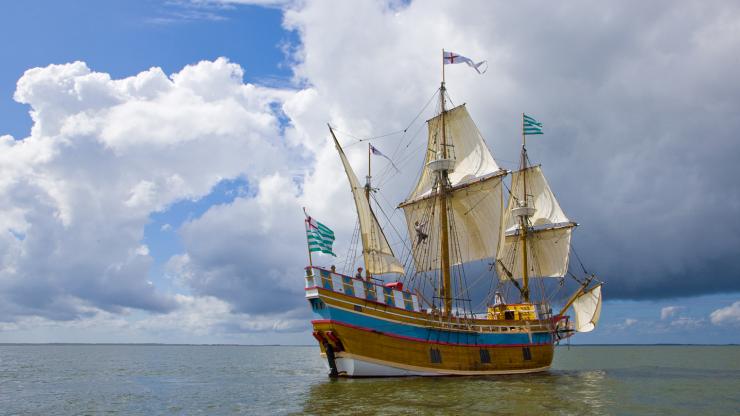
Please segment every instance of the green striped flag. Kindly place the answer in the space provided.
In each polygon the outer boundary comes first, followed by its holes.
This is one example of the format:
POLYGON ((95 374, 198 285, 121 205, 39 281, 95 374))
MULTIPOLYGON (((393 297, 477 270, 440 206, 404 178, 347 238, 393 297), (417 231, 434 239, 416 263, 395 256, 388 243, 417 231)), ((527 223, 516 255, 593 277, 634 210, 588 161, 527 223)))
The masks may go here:
POLYGON ((309 216, 308 215, 305 221, 309 252, 322 252, 336 257, 332 250, 332 246, 335 239, 334 232, 326 226, 309 216))
POLYGON ((528 135, 543 134, 542 127, 543 129, 543 124, 537 121, 533 118, 523 113, 523 134, 528 135))

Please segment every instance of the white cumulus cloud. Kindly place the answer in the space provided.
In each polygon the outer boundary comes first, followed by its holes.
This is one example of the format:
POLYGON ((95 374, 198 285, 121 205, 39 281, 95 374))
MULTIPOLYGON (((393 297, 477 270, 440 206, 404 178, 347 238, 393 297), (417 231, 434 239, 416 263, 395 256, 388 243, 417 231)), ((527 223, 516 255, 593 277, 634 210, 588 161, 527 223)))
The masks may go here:
POLYGON ((176 298, 151 284, 149 276, 153 260, 142 238, 149 215, 183 199, 196 199, 206 195, 221 179, 242 177, 256 181, 290 165, 292 148, 280 140, 280 123, 273 107, 292 95, 294 91, 270 89, 243 83, 243 68, 223 58, 187 66, 169 78, 157 67, 125 79, 112 79, 108 74, 93 71, 83 61, 28 70, 18 82, 15 99, 29 105, 34 122, 30 136, 16 140, 9 136, 0 137, 0 216, 3 229, 0 238, 0 319, 12 321, 22 316, 39 316, 51 319, 78 319, 90 315, 90 309, 117 312, 132 308, 162 313, 181 307, 176 298))
POLYGON ((713 324, 718 325, 736 325, 740 324, 740 300, 730 305, 713 311, 710 315, 710 319, 713 324))
POLYGON ((679 312, 686 308, 679 306, 666 306, 668 307, 664 307, 661 309, 660 316, 661 320, 665 320, 670 318, 674 316, 679 312))

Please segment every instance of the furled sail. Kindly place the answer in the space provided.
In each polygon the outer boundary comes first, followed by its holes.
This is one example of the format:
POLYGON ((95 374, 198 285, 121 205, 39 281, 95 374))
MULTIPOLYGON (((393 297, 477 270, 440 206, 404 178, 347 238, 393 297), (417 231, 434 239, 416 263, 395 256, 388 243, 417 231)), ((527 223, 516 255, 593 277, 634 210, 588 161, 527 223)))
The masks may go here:
MULTIPOLYGON (((529 276, 548 277, 562 277, 567 273, 569 258, 571 233, 575 223, 570 221, 562 210, 550 188, 539 166, 533 166, 526 169, 527 206, 535 209, 529 220, 529 226, 527 230, 528 258, 529 276)), ((518 219, 512 212, 524 203, 524 178, 521 170, 513 173, 511 195, 503 220, 504 226, 496 262, 500 278, 505 280, 509 276, 520 280, 523 276, 522 254, 518 219)))
POLYGON ((436 175, 429 166, 429 162, 436 160, 443 154, 441 146, 442 128, 444 124, 448 158, 454 160, 454 170, 449 171, 450 189, 448 195, 448 216, 450 226, 455 232, 450 241, 451 263, 458 264, 491 257, 496 253, 500 235, 503 204, 502 180, 506 172, 498 167, 483 138, 465 106, 461 105, 444 113, 444 123, 441 114, 428 121, 428 144, 422 173, 414 189, 405 202, 399 205, 404 209, 410 239, 413 245, 413 256, 417 271, 426 271, 440 268, 438 231, 439 227, 439 202, 435 192, 436 175), (420 232, 427 236, 422 241, 420 232))
POLYGON ((593 288, 579 295, 573 303, 573 307, 575 312, 575 328, 577 332, 589 332, 596 328, 600 316, 602 300, 601 295, 601 283, 593 288))
POLYGON ((365 266, 368 273, 373 274, 395 273, 404 274, 404 267, 394 255, 364 193, 364 187, 359 182, 340 145, 332 133, 333 139, 348 178, 358 214, 365 266))

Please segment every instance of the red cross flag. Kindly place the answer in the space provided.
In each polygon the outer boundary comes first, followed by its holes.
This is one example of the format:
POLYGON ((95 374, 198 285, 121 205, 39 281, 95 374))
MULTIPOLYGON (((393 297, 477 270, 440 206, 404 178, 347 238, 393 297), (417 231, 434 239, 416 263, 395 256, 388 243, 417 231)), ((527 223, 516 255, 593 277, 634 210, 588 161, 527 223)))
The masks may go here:
POLYGON ((482 74, 486 72, 488 66, 487 61, 483 61, 476 63, 471 59, 453 52, 443 51, 443 62, 445 65, 450 64, 454 64, 465 63, 469 66, 474 69, 480 74, 482 74), (482 65, 484 67, 481 69, 482 65))

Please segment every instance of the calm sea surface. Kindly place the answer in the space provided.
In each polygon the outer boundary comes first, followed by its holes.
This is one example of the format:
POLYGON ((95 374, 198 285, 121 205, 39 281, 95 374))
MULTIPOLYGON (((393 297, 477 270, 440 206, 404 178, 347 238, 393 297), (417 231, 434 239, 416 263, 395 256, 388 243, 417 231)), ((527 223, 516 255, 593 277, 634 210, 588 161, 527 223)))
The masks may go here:
POLYGON ((89 345, 0 345, 0 415, 23 414, 47 415, 60 414, 123 414, 127 415, 186 414, 435 414, 568 415, 573 414, 740 415, 740 347, 734 346, 606 346, 558 347, 552 371, 540 374, 475 378, 470 377, 333 380, 327 378, 316 347, 179 346, 89 345))

